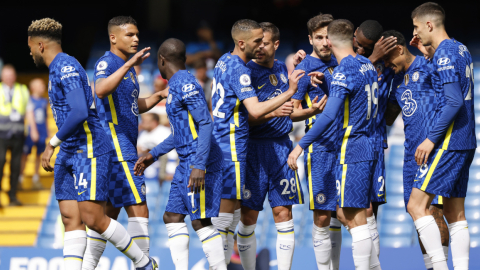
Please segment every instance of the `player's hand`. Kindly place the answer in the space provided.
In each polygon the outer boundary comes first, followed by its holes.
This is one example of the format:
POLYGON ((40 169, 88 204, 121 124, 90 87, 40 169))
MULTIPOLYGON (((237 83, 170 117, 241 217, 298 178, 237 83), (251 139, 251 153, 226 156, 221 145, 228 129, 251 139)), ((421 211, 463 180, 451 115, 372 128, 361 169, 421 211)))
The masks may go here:
POLYGON ((45 150, 42 155, 41 160, 42 166, 46 172, 52 172, 54 171, 54 167, 51 166, 50 161, 50 160, 54 153, 55 149, 55 148, 49 143, 48 142, 45 150))
MULTIPOLYGON (((421 53, 428 56, 429 54, 429 52, 426 47, 425 47, 417 36, 414 36, 410 42, 409 44, 413 47, 417 48, 421 53)), ((433 53, 435 52, 435 51, 432 47, 433 53)), ((433 54, 432 55, 433 57, 433 54)))
POLYGON ((318 112, 322 112, 324 109, 326 105, 328 98, 325 94, 319 102, 318 100, 318 96, 316 96, 312 102, 312 108, 318 111, 318 112))
POLYGON ((300 50, 294 55, 293 60, 293 65, 296 67, 306 56, 306 52, 304 50, 300 50))
POLYGON ((376 43, 374 47, 374 49, 369 59, 372 63, 376 63, 378 61, 382 59, 391 51, 398 46, 396 45, 397 41, 397 38, 392 36, 392 37, 385 38, 382 36, 376 43))
POLYGON ((433 151, 435 144, 427 138, 420 144, 416 150, 415 155, 415 159, 417 163, 417 165, 427 164, 428 158, 432 151, 433 151))
POLYGON ((297 162, 298 157, 300 156, 303 151, 303 150, 298 144, 294 149, 289 155, 287 163, 290 168, 291 169, 295 171, 298 169, 297 162))
POLYGON ((34 143, 38 142, 39 138, 39 132, 36 130, 31 130, 30 135, 30 137, 33 143, 34 141, 34 143))
POLYGON ((312 86, 317 87, 319 83, 320 84, 323 84, 322 80, 324 79, 324 74, 322 72, 314 71, 316 72, 311 72, 307 75, 310 76, 310 81, 312 86))
POLYGON ((294 70, 290 76, 289 79, 289 90, 294 92, 295 94, 298 90, 298 83, 301 78, 305 75, 305 71, 301 70, 294 70))
POLYGON ((148 52, 152 49, 149 47, 147 47, 136 53, 126 64, 130 67, 137 66, 142 64, 144 60, 150 56, 150 52, 148 52))
POLYGON ((273 112, 274 117, 283 117, 290 116, 293 112, 294 108, 293 103, 293 101, 287 101, 280 107, 273 112))
POLYGON ((135 164, 134 167, 134 175, 139 176, 143 175, 144 170, 154 162, 153 156, 149 153, 147 155, 139 157, 139 158, 135 164))
POLYGON ((205 189, 205 171, 200 169, 193 168, 189 178, 189 183, 187 187, 190 188, 190 191, 196 193, 200 193, 200 191, 205 189))

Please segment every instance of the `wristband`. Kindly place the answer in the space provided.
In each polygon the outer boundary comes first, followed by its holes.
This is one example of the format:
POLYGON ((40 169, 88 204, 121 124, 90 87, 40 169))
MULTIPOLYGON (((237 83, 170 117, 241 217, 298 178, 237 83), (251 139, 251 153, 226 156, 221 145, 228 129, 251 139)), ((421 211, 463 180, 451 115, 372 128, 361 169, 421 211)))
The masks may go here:
POLYGON ((63 142, 60 139, 59 140, 55 134, 51 139, 49 143, 54 147, 56 147, 61 146, 59 145, 63 142))

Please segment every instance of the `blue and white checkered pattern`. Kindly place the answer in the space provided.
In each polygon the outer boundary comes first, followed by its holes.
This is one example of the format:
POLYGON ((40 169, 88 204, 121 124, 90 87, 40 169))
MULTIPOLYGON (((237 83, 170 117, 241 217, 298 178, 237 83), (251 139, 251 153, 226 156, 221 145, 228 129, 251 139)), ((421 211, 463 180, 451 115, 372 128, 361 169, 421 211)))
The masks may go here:
POLYGON ((375 131, 377 136, 377 148, 379 152, 381 148, 388 148, 387 140, 386 123, 385 114, 387 106, 388 98, 395 72, 390 68, 385 67, 384 62, 380 61, 375 65, 378 75, 378 87, 379 85, 377 100, 378 112, 376 116, 376 126, 375 131))
POLYGON ((146 200, 146 192, 145 179, 144 175, 134 175, 134 171, 133 169, 136 161, 124 161, 122 162, 113 162, 110 175, 109 188, 109 198, 113 206, 117 208, 132 205, 138 204, 146 200))
POLYGON ((243 189, 245 184, 246 176, 247 161, 233 161, 230 159, 224 159, 223 166, 223 186, 224 184, 222 195, 222 199, 234 199, 241 200, 244 193, 243 189))

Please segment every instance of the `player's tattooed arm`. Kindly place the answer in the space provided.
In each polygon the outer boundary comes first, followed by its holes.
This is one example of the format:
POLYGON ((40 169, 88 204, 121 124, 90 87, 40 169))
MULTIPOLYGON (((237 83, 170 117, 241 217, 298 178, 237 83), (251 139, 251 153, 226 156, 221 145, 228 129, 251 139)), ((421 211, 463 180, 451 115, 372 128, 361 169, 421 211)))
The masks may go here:
POLYGON ((377 42, 374 47, 374 49, 371 55, 368 59, 374 64, 385 57, 385 56, 397 46, 397 38, 395 37, 391 37, 385 38, 382 36, 377 42))
POLYGON ((122 81, 127 72, 134 66, 140 65, 144 60, 150 56, 149 49, 150 51, 150 47, 147 47, 137 53, 121 67, 116 71, 106 78, 102 78, 95 81, 95 92, 99 98, 104 98, 108 96, 114 92, 122 81))
POLYGON ((400 106, 397 104, 393 104, 395 103, 388 102, 387 105, 386 113, 385 114, 386 124, 389 126, 393 125, 393 124, 398 116, 402 110, 400 106))
POLYGON ((319 101, 319 99, 317 95, 312 101, 312 108, 307 108, 301 109, 300 106, 301 102, 300 100, 292 99, 294 108, 294 110, 290 117, 293 122, 296 122, 303 121, 317 114, 322 112, 325 107, 328 98, 325 94, 319 101))
POLYGON ((251 116, 255 119, 259 119, 274 111, 280 107, 286 102, 297 92, 298 88, 298 81, 305 75, 305 71, 301 70, 295 70, 289 78, 289 89, 278 96, 272 99, 263 102, 259 102, 256 96, 245 99, 242 101, 247 110, 251 116))
POLYGON ((138 104, 139 113, 141 114, 149 111, 150 110, 159 103, 159 102, 168 97, 169 86, 167 88, 161 91, 156 92, 152 95, 150 97, 144 98, 139 98, 137 102, 138 104))
POLYGON ((280 107, 274 111, 262 117, 258 118, 251 117, 250 114, 248 121, 250 126, 254 126, 263 124, 263 123, 267 122, 271 119, 277 117, 287 117, 291 115, 293 111, 293 106, 294 106, 292 101, 287 101, 280 107))

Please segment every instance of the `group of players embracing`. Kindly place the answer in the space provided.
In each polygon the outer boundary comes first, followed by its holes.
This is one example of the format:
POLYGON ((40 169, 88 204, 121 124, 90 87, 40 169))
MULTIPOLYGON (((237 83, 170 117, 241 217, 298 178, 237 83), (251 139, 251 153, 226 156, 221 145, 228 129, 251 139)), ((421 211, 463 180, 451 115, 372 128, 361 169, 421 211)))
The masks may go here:
POLYGON ((386 202, 384 151, 387 147, 386 125, 391 125, 401 111, 404 123, 405 141, 404 182, 405 205, 417 228, 427 269, 447 269, 448 244, 450 239, 455 270, 469 269, 469 232, 464 210, 469 168, 476 149, 473 101, 473 67, 471 55, 465 46, 448 36, 444 29, 445 12, 438 4, 429 2, 419 6, 412 13, 414 36, 410 43, 425 55, 415 56, 410 53, 404 36, 396 30, 385 31, 377 21, 367 20, 356 29, 350 21, 323 14, 313 17, 307 23, 312 51, 310 55, 300 50, 294 57, 296 68, 290 75, 284 63, 275 59, 275 52, 280 45, 280 31, 271 23, 241 19, 234 24, 231 32, 236 48, 220 57, 215 67, 212 88, 213 121, 202 88, 193 75, 185 69, 186 51, 183 41, 171 38, 163 42, 157 53, 158 67, 163 78, 167 79, 169 87, 146 98, 139 98, 139 84, 134 68, 150 56, 149 48, 138 51, 138 29, 134 18, 122 16, 113 18, 108 25, 111 49, 95 63, 93 94, 86 73, 76 59, 62 52, 61 43, 62 24, 48 18, 34 21, 28 29, 28 43, 36 65, 46 65, 50 72, 48 94, 58 130, 42 156, 42 166, 48 171, 54 171, 55 190, 65 228, 64 254, 66 270, 95 269, 108 241, 131 259, 137 269, 157 269, 158 265, 149 255, 148 212, 143 171, 161 156, 176 148, 180 160, 173 179, 164 217, 172 259, 177 270, 188 270, 189 238, 185 217, 189 215, 211 269, 226 270, 234 244, 234 234, 238 226, 238 249, 244 270, 254 270, 256 262, 255 226, 267 194, 277 229, 277 252, 278 270, 291 269, 295 243, 292 205, 307 203, 315 218, 312 231, 313 247, 318 269, 339 269, 342 224, 352 236, 353 259, 356 269, 381 269, 379 258, 380 249, 375 217, 379 205, 386 202), (144 156, 137 157, 138 115, 149 110, 164 98, 172 132, 170 136, 144 156), (294 149, 289 137, 293 121, 306 121, 306 134, 294 149), (297 160, 303 151, 309 196, 304 196, 297 173, 297 160), (127 229, 115 221, 122 206, 129 216, 127 229), (57 146, 61 146, 53 168, 49 163, 57 146))

